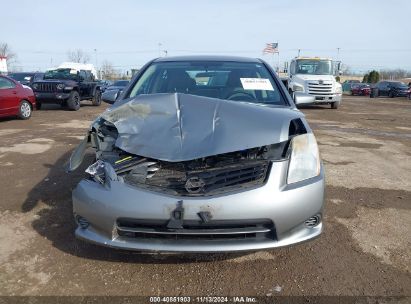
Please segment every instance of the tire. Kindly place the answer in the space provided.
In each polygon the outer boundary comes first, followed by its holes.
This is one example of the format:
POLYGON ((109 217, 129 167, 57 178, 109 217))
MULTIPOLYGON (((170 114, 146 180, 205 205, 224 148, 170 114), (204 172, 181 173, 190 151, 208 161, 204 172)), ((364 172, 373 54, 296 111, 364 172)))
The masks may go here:
POLYGON ((19 113, 18 115, 20 119, 26 120, 30 118, 32 114, 32 108, 30 103, 25 100, 23 100, 20 104, 19 109, 19 113))
POLYGON ((79 110, 80 108, 80 97, 78 92, 76 91, 72 91, 68 100, 67 101, 67 105, 70 110, 75 111, 79 110))
POLYGON ((100 106, 101 104, 101 92, 100 90, 96 90, 94 96, 92 100, 92 105, 95 106, 100 106))
POLYGON ((389 94, 389 98, 394 98, 395 96, 393 91, 390 91, 389 94))
POLYGON ((41 102, 36 101, 36 110, 41 110, 42 104, 41 102))
POLYGON ((331 109, 338 109, 339 105, 340 107, 341 102, 339 101, 335 101, 337 102, 332 102, 331 105, 331 109))

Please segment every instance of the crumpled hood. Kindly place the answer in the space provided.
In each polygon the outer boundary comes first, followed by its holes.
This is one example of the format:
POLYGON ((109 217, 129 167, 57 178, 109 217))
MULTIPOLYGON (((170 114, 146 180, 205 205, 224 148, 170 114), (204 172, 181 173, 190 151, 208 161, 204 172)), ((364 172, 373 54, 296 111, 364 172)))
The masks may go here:
POLYGON ((100 116, 115 125, 119 133, 115 145, 119 148, 127 152, 138 155, 166 161, 183 161, 273 144, 287 140, 288 136, 290 121, 304 116, 299 110, 283 107, 278 107, 259 105, 249 103, 224 100, 186 94, 174 93, 170 94, 162 94, 140 95, 131 100, 119 101, 100 116))

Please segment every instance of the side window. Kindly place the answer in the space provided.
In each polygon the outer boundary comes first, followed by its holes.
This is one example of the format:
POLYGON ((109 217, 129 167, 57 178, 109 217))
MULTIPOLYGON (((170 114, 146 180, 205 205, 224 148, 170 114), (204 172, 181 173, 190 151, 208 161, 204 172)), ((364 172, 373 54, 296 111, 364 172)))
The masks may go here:
POLYGON ((90 72, 92 71, 85 71, 86 73, 86 80, 89 81, 94 81, 94 78, 92 73, 90 72))
POLYGON ((294 60, 292 63, 291 61, 290 70, 290 74, 295 74, 295 68, 296 64, 294 60))
POLYGON ((86 79, 86 72, 84 70, 80 70, 79 74, 80 80, 81 80, 85 81, 86 79))
POLYGON ((0 89, 6 89, 15 88, 15 84, 11 81, 5 78, 0 77, 0 89))

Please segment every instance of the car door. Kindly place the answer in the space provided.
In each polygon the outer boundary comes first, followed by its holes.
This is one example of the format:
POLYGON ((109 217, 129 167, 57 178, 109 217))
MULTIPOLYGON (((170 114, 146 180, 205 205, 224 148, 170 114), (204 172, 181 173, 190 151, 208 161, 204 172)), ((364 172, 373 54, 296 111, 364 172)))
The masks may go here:
POLYGON ((378 95, 383 96, 387 96, 387 83, 384 81, 383 81, 378 84, 378 95))
POLYGON ((15 114, 17 107, 18 109, 19 102, 18 89, 15 83, 8 79, 3 77, 0 77, 0 114, 1 116, 11 114, 15 114))
POLYGON ((79 73, 79 88, 80 98, 83 99, 84 97, 88 97, 87 86, 88 88, 86 72, 85 70, 80 70, 79 73))

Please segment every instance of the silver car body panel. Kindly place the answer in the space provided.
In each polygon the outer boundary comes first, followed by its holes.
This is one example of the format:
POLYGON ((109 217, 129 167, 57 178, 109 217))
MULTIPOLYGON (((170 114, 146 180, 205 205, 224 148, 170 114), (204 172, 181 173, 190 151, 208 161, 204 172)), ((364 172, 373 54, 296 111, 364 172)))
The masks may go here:
POLYGON ((297 109, 259 105, 254 103, 239 102, 179 93, 159 94, 142 95, 116 103, 100 117, 115 125, 119 133, 115 145, 122 150, 137 155, 171 162, 190 160, 220 154, 268 145, 288 140, 289 124, 292 119, 304 117, 297 109))
POLYGON ((324 171, 316 177, 290 185, 286 184, 288 161, 273 162, 269 177, 265 185, 251 190, 211 197, 187 197, 173 196, 136 188, 119 181, 111 180, 104 185, 88 180, 81 181, 73 192, 73 210, 75 215, 79 214, 88 220, 91 225, 86 229, 78 227, 76 231, 76 236, 81 239, 102 245, 131 250, 141 250, 175 252, 211 252, 244 251, 280 247, 303 242, 319 236, 322 231, 322 223, 314 227, 307 227, 304 222, 311 217, 322 214, 324 187, 324 171), (170 219, 170 214, 176 207, 178 201, 182 201, 185 209, 184 220, 199 220, 198 213, 202 211, 209 211, 213 216, 213 220, 270 219, 274 223, 277 236, 275 240, 258 242, 252 239, 230 241, 180 240, 136 239, 122 238, 116 234, 116 220, 123 217, 143 219, 170 219))

